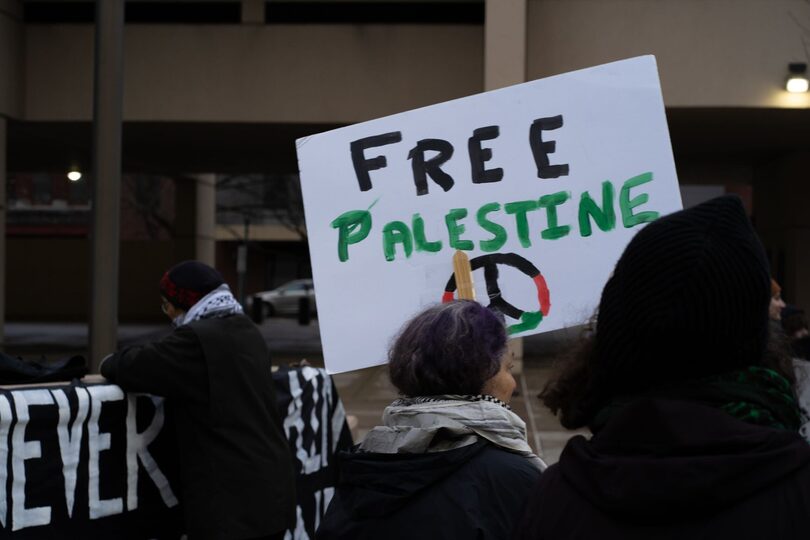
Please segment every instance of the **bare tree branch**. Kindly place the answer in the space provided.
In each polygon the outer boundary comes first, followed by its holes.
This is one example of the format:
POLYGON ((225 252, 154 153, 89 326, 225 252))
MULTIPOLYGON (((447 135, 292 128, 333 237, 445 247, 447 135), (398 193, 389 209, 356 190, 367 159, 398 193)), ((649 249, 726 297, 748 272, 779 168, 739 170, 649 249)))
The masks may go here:
POLYGON ((795 24, 801 28, 803 32, 808 33, 810 33, 810 27, 809 27, 804 23, 800 21, 796 14, 791 11, 788 13, 791 18, 795 24))
POLYGON ((249 219, 253 222, 272 221, 291 231, 301 239, 307 239, 300 184, 295 175, 232 175, 219 178, 216 185, 219 193, 217 207, 218 213, 228 213, 249 219))
MULTIPOLYGON (((808 37, 810 36, 810 26, 800 20, 796 14, 790 11, 788 13, 790 17, 797 26, 801 29, 802 33, 801 37, 806 60, 810 63, 810 45, 808 41, 808 37)), ((804 2, 810 6, 810 0, 804 0, 804 2)))
POLYGON ((810 40, 808 40, 806 35, 803 35, 802 38, 805 54, 806 59, 810 62, 810 40))
POLYGON ((140 216, 148 236, 153 239, 158 238, 164 230, 170 236, 174 234, 174 226, 161 212, 162 184, 164 179, 147 176, 137 176, 128 180, 125 200, 133 209, 136 215, 140 216))

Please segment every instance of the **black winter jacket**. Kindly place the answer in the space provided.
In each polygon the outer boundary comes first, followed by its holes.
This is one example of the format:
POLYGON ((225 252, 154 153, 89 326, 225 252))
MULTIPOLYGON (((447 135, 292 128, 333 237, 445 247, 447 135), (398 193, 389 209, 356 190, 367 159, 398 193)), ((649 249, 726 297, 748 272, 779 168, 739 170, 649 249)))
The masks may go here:
POLYGON ((515 537, 522 540, 559 539, 736 539, 810 539, 810 447, 798 434, 744 423, 719 410, 702 405, 675 400, 643 399, 629 405, 617 413, 590 441, 579 435, 568 442, 558 464, 549 467, 534 489, 515 537))
POLYGON ((166 397, 167 413, 174 415, 182 485, 182 501, 190 539, 222 539, 233 540, 260 537, 281 531, 295 523, 294 473, 291 455, 276 406, 269 356, 263 337, 253 323, 243 315, 197 321, 178 328, 163 340, 144 346, 124 349, 103 362, 101 374, 127 391, 143 392, 166 397))
POLYGON ((484 440, 475 444, 447 451, 423 454, 393 454, 345 453, 341 455, 339 485, 316 536, 318 540, 348 539, 355 540, 413 540, 450 539, 483 540, 508 538, 521 512, 529 491, 541 472, 525 457, 500 449, 484 440))

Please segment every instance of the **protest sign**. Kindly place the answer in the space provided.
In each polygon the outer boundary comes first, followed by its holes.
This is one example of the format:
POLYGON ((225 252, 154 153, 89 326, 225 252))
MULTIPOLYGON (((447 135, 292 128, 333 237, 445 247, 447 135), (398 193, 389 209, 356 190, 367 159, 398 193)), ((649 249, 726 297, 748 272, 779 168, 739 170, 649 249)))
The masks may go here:
POLYGON ((644 224, 682 207, 654 58, 645 56, 574 72, 448 102, 300 139, 297 148, 325 362, 332 373, 385 363, 387 347, 403 323, 426 305, 455 298, 452 257, 456 249, 469 252, 478 301, 499 309, 506 316, 510 335, 523 336, 584 323, 593 312, 602 288, 627 242, 644 224))

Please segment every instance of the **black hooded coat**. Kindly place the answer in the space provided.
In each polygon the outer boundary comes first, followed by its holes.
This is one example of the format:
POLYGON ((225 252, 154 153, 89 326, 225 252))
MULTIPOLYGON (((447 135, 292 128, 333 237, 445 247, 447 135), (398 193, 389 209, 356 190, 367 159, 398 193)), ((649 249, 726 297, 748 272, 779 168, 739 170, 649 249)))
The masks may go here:
POLYGON ((810 445, 795 433, 745 423, 715 408, 683 401, 656 399, 641 399, 620 410, 590 441, 579 435, 568 442, 558 464, 549 467, 535 487, 515 535, 516 539, 722 539, 810 539, 810 445))
POLYGON ((276 402, 269 355, 264 339, 253 323, 242 314, 227 317, 199 320, 177 328, 163 340, 146 345, 127 348, 107 359, 101 366, 101 374, 127 391, 144 392, 166 397, 166 412, 174 415, 174 427, 180 464, 182 499, 189 539, 234 540, 255 538, 281 532, 295 523, 294 469, 288 441, 285 436, 276 402))
POLYGON ((345 453, 341 455, 339 485, 316 536, 318 540, 350 539, 355 540, 371 539, 402 540, 458 539, 481 540, 509 538, 514 525, 521 514, 529 491, 541 472, 525 457, 503 450, 485 441, 480 442, 448 451, 420 454, 345 453))

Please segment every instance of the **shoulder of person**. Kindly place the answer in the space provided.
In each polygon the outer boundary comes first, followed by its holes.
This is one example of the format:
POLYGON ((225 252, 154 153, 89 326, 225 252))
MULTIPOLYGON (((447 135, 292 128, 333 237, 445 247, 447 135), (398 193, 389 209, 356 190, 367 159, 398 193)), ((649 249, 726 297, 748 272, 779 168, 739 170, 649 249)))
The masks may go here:
POLYGON ((204 319, 192 322, 182 327, 195 335, 195 339, 205 348, 212 348, 219 349, 236 344, 241 347, 249 348, 253 347, 264 354, 263 350, 266 346, 264 339, 258 327, 246 316, 239 314, 221 318, 204 319))
POLYGON ((163 340, 170 339, 174 341, 180 340, 187 341, 198 341, 198 338, 194 328, 189 324, 174 328, 172 332, 165 337, 163 340))
POLYGON ((206 333, 215 332, 227 329, 226 331, 248 329, 258 329, 254 323, 245 315, 240 313, 226 317, 221 317, 209 319, 202 319, 185 324, 177 329, 179 330, 184 328, 191 332, 198 333, 206 333))
POLYGON ((245 314, 236 314, 225 317, 204 319, 193 321, 179 328, 187 328, 193 331, 197 331, 203 329, 221 328, 248 327, 256 328, 255 324, 245 314))
POLYGON ((486 469, 487 473, 497 475, 508 481, 523 481, 532 483, 540 477, 541 472, 531 460, 524 456, 499 447, 492 444, 486 444, 482 451, 473 459, 473 465, 475 468, 486 469))

